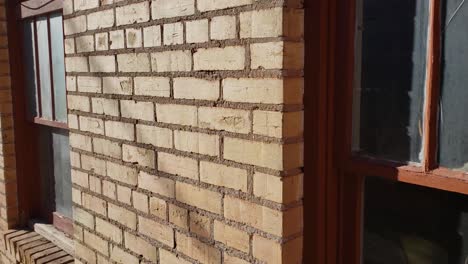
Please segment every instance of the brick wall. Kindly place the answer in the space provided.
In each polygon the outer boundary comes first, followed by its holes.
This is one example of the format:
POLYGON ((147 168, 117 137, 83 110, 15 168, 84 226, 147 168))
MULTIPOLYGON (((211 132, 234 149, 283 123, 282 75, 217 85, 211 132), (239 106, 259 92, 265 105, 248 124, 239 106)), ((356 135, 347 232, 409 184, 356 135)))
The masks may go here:
POLYGON ((6 9, 4 0, 0 0, 0 230, 2 231, 15 226, 18 220, 17 192, 16 171, 15 144, 13 114, 11 85, 10 74, 10 65, 8 45, 7 26, 6 9))
POLYGON ((301 263, 302 245, 302 152, 303 110, 302 102, 303 80, 303 11, 299 0, 159 0, 150 1, 65 0, 64 22, 71 153, 76 247, 77 258, 84 263, 198 263, 289 263, 301 263))

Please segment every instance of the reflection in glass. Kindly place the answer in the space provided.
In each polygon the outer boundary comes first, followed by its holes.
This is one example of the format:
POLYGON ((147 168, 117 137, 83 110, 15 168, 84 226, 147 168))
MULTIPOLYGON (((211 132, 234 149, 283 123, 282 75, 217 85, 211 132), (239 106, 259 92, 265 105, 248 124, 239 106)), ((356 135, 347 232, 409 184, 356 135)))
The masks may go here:
POLYGON ((374 157, 397 161, 405 161, 419 162, 421 150, 425 78, 425 74, 429 1, 403 0, 361 0, 358 4, 356 46, 356 70, 353 115, 353 151, 374 157))
POLYGON ((37 19, 36 23, 37 35, 37 42, 39 65, 39 74, 41 91, 41 95, 42 117, 49 120, 53 120, 52 110, 51 89, 50 57, 49 56, 49 43, 47 17, 41 17, 37 19))
POLYGON ((69 131, 41 126, 39 130, 39 147, 40 169, 42 184, 44 193, 49 195, 42 200, 43 208, 46 208, 51 211, 55 211, 67 217, 71 218, 72 214, 72 199, 71 194, 72 190, 69 139, 68 132, 69 131))
POLYGON ((51 41, 52 61, 53 79, 55 102, 55 112, 56 120, 62 122, 67 123, 67 111, 66 98, 65 77, 64 54, 63 37, 62 18, 61 14, 50 15, 50 33, 51 41))
POLYGON ((69 141, 68 132, 64 131, 52 131, 52 143, 54 163, 55 194, 56 210, 59 213, 70 218, 72 217, 72 198, 71 194, 72 192, 71 173, 70 156, 69 141))
POLYGON ((25 81, 27 100, 27 113, 29 120, 37 116, 38 116, 37 94, 36 69, 35 44, 34 31, 35 29, 33 20, 24 21, 23 28, 23 62, 24 67, 25 81))
POLYGON ((363 241, 363 264, 468 264, 468 198, 463 195, 402 183, 393 182, 374 177, 366 178, 365 189, 364 226, 363 241))
POLYGON ((445 0, 442 11, 443 17, 442 67, 440 114, 440 126, 439 161, 441 166, 453 169, 458 169, 468 171, 468 73, 468 3, 460 0, 445 0))

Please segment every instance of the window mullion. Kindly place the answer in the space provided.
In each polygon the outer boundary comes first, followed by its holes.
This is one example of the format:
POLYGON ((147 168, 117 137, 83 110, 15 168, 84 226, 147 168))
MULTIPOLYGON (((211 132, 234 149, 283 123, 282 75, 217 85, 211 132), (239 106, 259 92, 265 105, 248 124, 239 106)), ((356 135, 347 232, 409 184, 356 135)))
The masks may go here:
POLYGON ((426 90, 424 114, 424 122, 423 126, 424 130, 423 153, 424 151, 423 167, 426 172, 435 169, 437 166, 437 147, 438 109, 440 82, 440 59, 441 37, 441 0, 431 0, 430 7, 429 27, 426 75, 426 90))
POLYGON ((37 98, 37 107, 38 112, 37 116, 42 118, 42 110, 41 89, 40 77, 39 64, 39 59, 37 30, 37 20, 35 16, 34 21, 34 46, 35 60, 35 64, 36 70, 35 70, 37 81, 36 80, 37 98))
POLYGON ((51 101, 52 107, 51 105, 52 111, 52 120, 54 121, 56 120, 55 105, 55 101, 54 82, 53 69, 52 50, 51 46, 52 46, 51 34, 50 23, 50 15, 48 15, 47 18, 47 31, 48 39, 49 59, 49 70, 50 76, 51 96, 51 101))

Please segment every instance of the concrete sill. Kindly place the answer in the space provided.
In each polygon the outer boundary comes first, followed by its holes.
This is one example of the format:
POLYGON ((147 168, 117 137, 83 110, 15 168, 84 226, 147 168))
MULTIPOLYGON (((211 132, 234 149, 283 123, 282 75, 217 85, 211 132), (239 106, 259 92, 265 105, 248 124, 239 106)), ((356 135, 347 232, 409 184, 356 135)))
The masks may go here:
POLYGON ((72 238, 69 237, 62 232, 56 229, 53 225, 40 223, 32 223, 31 226, 36 233, 42 236, 50 241, 58 247, 60 248, 72 256, 74 256, 74 246, 72 238))

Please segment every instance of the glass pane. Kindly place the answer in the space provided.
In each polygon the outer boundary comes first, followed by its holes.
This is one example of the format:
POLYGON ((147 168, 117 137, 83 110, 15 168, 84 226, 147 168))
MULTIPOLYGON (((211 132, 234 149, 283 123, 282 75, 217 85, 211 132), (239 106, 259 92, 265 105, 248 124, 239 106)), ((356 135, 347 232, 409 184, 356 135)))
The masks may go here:
POLYGON ((426 54, 428 23, 428 9, 429 1, 405 0, 361 0, 358 6, 358 14, 356 44, 356 71, 353 116, 353 151, 366 155, 390 160, 419 162, 421 150, 425 77, 426 54))
POLYGON ((69 139, 68 132, 59 130, 56 130, 52 132, 54 167, 55 191, 55 197, 56 211, 65 216, 72 218, 72 198, 71 194, 72 192, 71 173, 70 158, 69 139))
POLYGON ((51 135, 50 128, 43 126, 38 126, 39 136, 38 144, 40 172, 41 186, 43 195, 41 202, 41 208, 45 210, 43 211, 50 212, 54 211, 55 206, 54 195, 54 188, 53 165, 52 138, 51 135))
POLYGON ((38 115, 37 94, 36 61, 35 53, 34 22, 33 20, 24 21, 23 28, 23 54, 24 75, 26 89, 27 103, 27 112, 28 118, 32 119, 38 115))
POLYGON ((48 194, 42 202, 44 208, 50 211, 56 211, 63 215, 71 218, 72 214, 72 200, 71 193, 72 191, 69 141, 68 131, 64 130, 52 128, 43 126, 39 126, 40 135, 39 142, 39 148, 40 168, 41 178, 45 194, 48 194))
POLYGON ((467 196, 403 183, 392 182, 375 177, 369 177, 365 184, 365 201, 363 247, 363 264, 468 264, 468 201, 467 196))
POLYGON ((37 19, 36 25, 37 29, 37 34, 39 65, 41 95, 42 117, 46 119, 52 120, 52 111, 51 88, 50 62, 49 51, 49 45, 48 32, 47 17, 41 17, 37 19))
POLYGON ((441 96, 440 107, 440 127, 439 160, 441 166, 461 170, 468 171, 468 106, 467 102, 468 96, 468 33, 468 4, 461 0, 445 0, 443 8, 443 19, 442 66, 441 96))
POLYGON ((50 24, 51 42, 52 58, 53 80, 54 87, 55 105, 55 110, 56 120, 62 122, 67 122, 67 115, 66 94, 65 77, 64 54, 63 37, 62 18, 61 14, 55 14, 50 16, 50 24))

